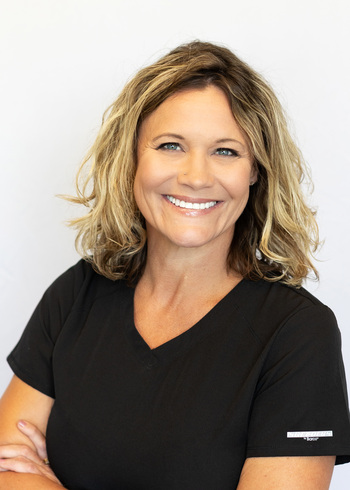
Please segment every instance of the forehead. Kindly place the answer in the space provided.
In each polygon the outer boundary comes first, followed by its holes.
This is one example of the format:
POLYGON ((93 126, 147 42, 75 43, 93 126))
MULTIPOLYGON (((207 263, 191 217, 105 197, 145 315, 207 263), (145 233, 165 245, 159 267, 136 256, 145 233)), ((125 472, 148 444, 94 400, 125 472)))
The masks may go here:
POLYGON ((140 138, 161 131, 177 132, 182 131, 189 134, 202 133, 215 135, 219 138, 228 137, 233 133, 245 139, 244 135, 238 126, 236 121, 232 113, 231 107, 225 93, 217 87, 212 85, 202 89, 188 89, 177 92, 170 96, 151 113, 141 124, 139 134, 140 138))

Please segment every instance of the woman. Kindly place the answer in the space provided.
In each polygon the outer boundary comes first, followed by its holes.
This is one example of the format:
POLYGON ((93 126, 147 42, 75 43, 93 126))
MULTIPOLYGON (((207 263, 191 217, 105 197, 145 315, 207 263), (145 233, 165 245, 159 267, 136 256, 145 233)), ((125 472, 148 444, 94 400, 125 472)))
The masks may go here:
POLYGON ((332 312, 299 286, 310 271, 318 275, 311 261, 311 251, 318 247, 317 228, 312 211, 306 206, 299 186, 304 173, 301 157, 288 132, 280 105, 266 82, 228 50, 209 43, 194 42, 179 47, 131 79, 108 112, 94 146, 84 163, 93 162, 89 177, 73 200, 88 207, 88 214, 74 222, 84 259, 57 279, 47 291, 8 361, 16 374, 0 404, 1 461, 0 488, 139 489, 328 489, 334 464, 350 460, 350 429, 344 373, 341 360, 339 332, 332 312), (45 433, 51 469, 45 465, 46 451, 41 433, 45 433))

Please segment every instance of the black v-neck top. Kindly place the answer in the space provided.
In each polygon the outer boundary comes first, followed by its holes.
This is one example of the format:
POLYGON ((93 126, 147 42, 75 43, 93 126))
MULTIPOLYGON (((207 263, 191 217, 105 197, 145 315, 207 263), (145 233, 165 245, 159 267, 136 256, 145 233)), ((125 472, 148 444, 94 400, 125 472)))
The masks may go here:
POLYGON ((88 263, 80 261, 55 281, 46 292, 29 322, 20 341, 7 360, 16 375, 31 386, 56 399, 48 422, 47 443, 51 468, 69 490, 233 490, 237 486, 246 457, 337 455, 337 464, 350 460, 350 430, 348 404, 340 346, 340 336, 333 313, 304 289, 296 289, 277 283, 243 280, 194 326, 175 338, 151 350, 135 328, 133 317, 134 290, 123 281, 114 282, 96 274, 88 263))

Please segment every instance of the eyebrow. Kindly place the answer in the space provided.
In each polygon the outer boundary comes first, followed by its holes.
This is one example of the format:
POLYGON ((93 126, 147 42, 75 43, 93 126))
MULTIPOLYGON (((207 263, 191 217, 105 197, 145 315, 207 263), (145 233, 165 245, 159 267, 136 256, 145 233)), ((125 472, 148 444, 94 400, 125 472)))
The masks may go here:
POLYGON ((186 139, 182 136, 174 133, 162 133, 153 139, 154 142, 163 137, 171 137, 177 139, 183 140, 186 139))
POLYGON ((245 144, 240 141, 232 138, 221 138, 223 139, 216 140, 215 143, 220 144, 218 143, 223 143, 230 142, 237 143, 243 147, 245 148, 245 144))
MULTIPOLYGON (((184 140, 186 139, 182 136, 178 134, 174 133, 162 133, 153 139, 154 142, 163 137, 169 137, 174 138, 180 140, 184 140)), ((240 141, 232 138, 222 138, 217 140, 213 143, 217 144, 229 142, 237 143, 238 144, 245 148, 245 144, 240 141)))

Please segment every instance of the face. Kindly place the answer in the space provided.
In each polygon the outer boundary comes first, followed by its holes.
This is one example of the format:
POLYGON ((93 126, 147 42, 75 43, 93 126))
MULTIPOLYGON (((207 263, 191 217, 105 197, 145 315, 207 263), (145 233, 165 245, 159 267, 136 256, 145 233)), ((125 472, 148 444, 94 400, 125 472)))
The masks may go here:
POLYGON ((134 193, 137 204, 146 221, 148 239, 149 243, 167 244, 178 247, 229 246, 233 236, 235 224, 245 207, 249 196, 249 186, 256 178, 245 137, 239 128, 233 116, 225 94, 218 87, 210 86, 204 89, 192 89, 177 93, 167 99, 152 113, 143 122, 140 128, 137 155, 137 168, 134 185, 134 193))

